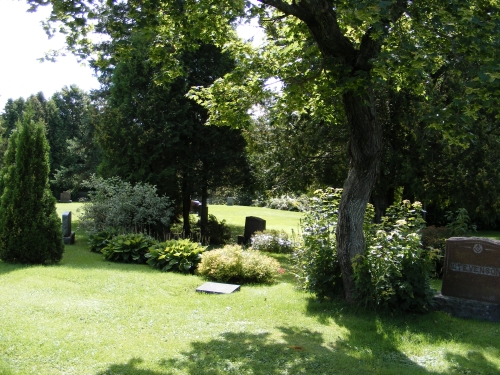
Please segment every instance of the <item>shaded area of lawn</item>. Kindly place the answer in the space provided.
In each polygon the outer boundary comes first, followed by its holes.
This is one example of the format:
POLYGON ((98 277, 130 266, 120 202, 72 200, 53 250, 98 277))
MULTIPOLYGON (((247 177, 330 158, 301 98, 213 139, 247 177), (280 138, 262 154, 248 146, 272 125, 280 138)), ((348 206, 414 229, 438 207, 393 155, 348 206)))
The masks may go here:
POLYGON ((112 365, 99 374, 173 375, 177 374, 200 375, 243 374, 261 375, 274 374, 353 374, 407 375, 444 374, 475 374, 494 375, 499 373, 500 368, 483 354, 486 349, 493 358, 500 355, 499 348, 488 348, 487 342, 494 342, 494 333, 487 330, 492 327, 486 323, 482 326, 474 322, 461 329, 462 336, 450 339, 450 330, 456 323, 453 319, 441 314, 387 318, 364 312, 356 312, 341 304, 318 304, 311 300, 307 313, 317 319, 320 325, 328 325, 334 321, 346 328, 348 333, 343 337, 332 337, 317 330, 291 325, 277 325, 274 333, 263 331, 258 333, 246 332, 225 332, 215 339, 191 342, 190 349, 173 358, 160 359, 159 364, 162 369, 154 371, 143 367, 144 361, 135 357, 126 363, 112 365), (417 342, 424 339, 436 345, 428 351, 402 352, 400 344, 402 337, 417 342), (461 344, 471 349, 460 353, 445 347, 446 342, 461 344), (434 361, 439 370, 431 370, 425 367, 432 367, 434 361), (446 362, 444 371, 442 361, 446 362))

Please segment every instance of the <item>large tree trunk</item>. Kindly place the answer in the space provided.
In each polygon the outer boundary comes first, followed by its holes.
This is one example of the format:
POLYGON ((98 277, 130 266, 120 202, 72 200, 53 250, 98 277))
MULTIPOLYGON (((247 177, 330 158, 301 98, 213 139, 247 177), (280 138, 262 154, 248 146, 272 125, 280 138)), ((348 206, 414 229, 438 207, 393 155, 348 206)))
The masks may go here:
POLYGON ((356 255, 364 253, 365 249, 365 240, 363 230, 364 215, 371 191, 377 178, 381 156, 382 130, 377 120, 372 93, 368 92, 365 97, 361 97, 357 94, 346 92, 343 97, 344 106, 350 130, 348 151, 350 158, 350 168, 348 176, 345 182, 339 209, 339 214, 336 234, 337 248, 337 255, 341 269, 346 301, 354 302, 354 287, 352 261, 356 255))

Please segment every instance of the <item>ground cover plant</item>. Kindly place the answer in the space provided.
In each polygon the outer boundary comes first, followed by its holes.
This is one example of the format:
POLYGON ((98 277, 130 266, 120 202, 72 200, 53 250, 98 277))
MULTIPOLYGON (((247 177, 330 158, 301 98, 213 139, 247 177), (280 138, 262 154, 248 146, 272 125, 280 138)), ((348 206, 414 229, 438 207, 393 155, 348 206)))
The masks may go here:
MULTIPOLYGON (((77 230, 76 245, 67 245, 62 262, 56 266, 24 266, 0 262, 0 316, 0 375, 107 374, 147 375, 298 374, 407 374, 411 375, 466 374, 498 374, 500 370, 500 327, 495 323, 457 319, 440 312, 418 315, 392 316, 359 310, 337 301, 319 302, 309 294, 295 289, 288 254, 267 254, 279 260, 285 270, 272 285, 245 285, 239 292, 228 295, 197 294, 194 289, 204 282, 200 276, 158 271, 149 266, 109 262, 100 255, 89 251, 86 234, 77 230)), ((58 212, 67 211, 71 204, 58 205, 58 212)), ((432 286, 439 288, 440 281, 434 281, 432 286)), ((74 215, 74 228, 78 218, 74 215)))

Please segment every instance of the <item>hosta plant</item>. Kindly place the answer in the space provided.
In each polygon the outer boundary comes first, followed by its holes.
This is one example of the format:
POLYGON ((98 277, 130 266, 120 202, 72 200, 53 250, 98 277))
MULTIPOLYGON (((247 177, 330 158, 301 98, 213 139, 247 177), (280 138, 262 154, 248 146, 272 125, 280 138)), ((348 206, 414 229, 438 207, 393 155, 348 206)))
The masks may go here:
POLYGON ((201 255, 205 250, 207 248, 200 245, 187 239, 180 239, 178 240, 170 240, 151 246, 146 256, 148 264, 162 271, 178 271, 184 273, 193 273, 201 259, 201 255))
POLYGON ((101 253, 102 249, 106 247, 111 239, 119 234, 117 230, 113 228, 108 228, 108 229, 89 235, 90 251, 98 253, 101 253))
POLYGON ((133 234, 125 234, 119 235, 110 239, 106 247, 101 250, 106 260, 114 261, 118 262, 135 263, 143 264, 147 261, 145 256, 149 249, 156 241, 148 235, 142 234, 133 234))

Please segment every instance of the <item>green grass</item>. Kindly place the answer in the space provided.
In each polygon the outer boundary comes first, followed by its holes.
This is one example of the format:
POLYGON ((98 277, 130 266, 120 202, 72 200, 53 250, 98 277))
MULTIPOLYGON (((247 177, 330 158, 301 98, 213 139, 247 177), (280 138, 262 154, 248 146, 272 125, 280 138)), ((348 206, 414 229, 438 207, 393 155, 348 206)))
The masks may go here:
MULTIPOLYGON (((277 283, 271 286, 251 285, 242 286, 241 291, 228 295, 211 295, 195 293, 195 288, 205 282, 200 277, 163 273, 146 266, 119 264, 104 261, 101 255, 88 252, 85 235, 77 231, 77 244, 67 246, 61 265, 49 267, 13 265, 0 262, 0 374, 19 375, 29 374, 158 375, 182 374, 195 375, 250 374, 254 375, 277 374, 500 374, 500 328, 499 324, 458 319, 438 312, 420 316, 393 317, 355 309, 340 302, 319 303, 310 295, 294 288, 292 275, 285 273, 277 283)), ((253 215, 272 221, 265 211, 248 211, 242 207, 234 207, 242 217, 253 215)), ((288 256, 275 255, 285 269, 289 269, 288 256)), ((217 215, 215 206, 210 212, 229 221, 229 216, 217 215)))
POLYGON ((243 235, 244 232, 245 220, 247 216, 256 216, 266 220, 266 229, 284 230, 289 235, 298 234, 300 220, 305 214, 298 212, 283 211, 257 207, 236 206, 214 205, 208 206, 209 214, 212 214, 216 216, 218 220, 225 219, 231 229, 232 237, 235 238, 239 235, 243 235))

